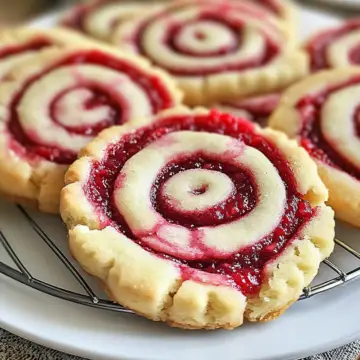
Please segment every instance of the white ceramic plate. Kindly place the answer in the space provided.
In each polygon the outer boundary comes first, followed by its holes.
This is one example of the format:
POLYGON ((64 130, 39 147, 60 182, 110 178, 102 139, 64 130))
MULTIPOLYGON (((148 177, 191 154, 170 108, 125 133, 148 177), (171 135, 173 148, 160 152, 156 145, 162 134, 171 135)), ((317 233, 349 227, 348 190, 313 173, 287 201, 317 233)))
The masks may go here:
MULTIPOLYGON (((265 324, 248 324, 231 332, 222 331, 210 332, 191 332, 171 329, 162 324, 154 323, 133 315, 128 315, 89 308, 53 298, 19 284, 0 275, 0 326, 14 333, 46 346, 92 359, 173 360, 187 359, 206 360, 226 359, 231 360, 248 360, 293 359, 324 351, 344 344, 360 337, 360 281, 356 281, 305 301, 298 302, 283 316, 277 321, 265 324)), ((20 214, 15 206, 0 202, 0 227, 32 273, 41 279, 74 291, 80 291, 79 287, 50 251, 35 234, 20 214)), ((67 255, 66 233, 63 226, 57 217, 34 214, 36 220, 67 255)), ((306 36, 318 28, 335 24, 339 20, 304 11, 302 15, 303 35, 306 36)), ((358 248, 357 242, 360 232, 354 229, 339 224, 337 236, 358 248)), ((337 251, 331 259, 345 270, 360 266, 360 262, 355 261, 343 251, 337 251)), ((327 269, 323 268, 315 281, 319 282, 332 276, 327 269)), ((50 26, 55 18, 51 16, 43 19, 36 24, 43 26, 50 26)), ((0 251, 0 260, 9 262, 4 252, 0 251)), ((95 282, 89 278, 90 283, 96 288, 95 282)))

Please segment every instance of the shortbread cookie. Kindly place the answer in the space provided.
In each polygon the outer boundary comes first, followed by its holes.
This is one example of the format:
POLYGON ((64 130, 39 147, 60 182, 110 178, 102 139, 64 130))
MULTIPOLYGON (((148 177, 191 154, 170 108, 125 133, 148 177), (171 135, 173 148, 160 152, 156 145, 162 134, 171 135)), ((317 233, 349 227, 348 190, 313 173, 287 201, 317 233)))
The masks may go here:
POLYGON ((257 123, 263 127, 267 126, 269 118, 278 105, 281 95, 278 93, 269 94, 256 96, 235 101, 230 101, 212 105, 211 108, 215 108, 220 110, 226 112, 230 113, 236 116, 239 116, 253 122, 257 123))
POLYGON ((247 121, 214 111, 198 109, 174 108, 152 118, 140 119, 134 123, 105 130, 81 152, 81 158, 72 165, 66 175, 67 186, 61 192, 61 216, 69 228, 71 252, 86 271, 100 279, 106 286, 113 299, 140 314, 155 321, 164 321, 173 326, 191 329, 233 328, 242 324, 244 316, 251 321, 266 321, 277 317, 297 299, 316 274, 320 263, 333 249, 334 226, 333 211, 323 203, 327 198, 327 190, 318 176, 315 164, 305 151, 283 134, 269 129, 263 130, 247 121))
POLYGON ((339 25, 320 32, 311 37, 306 43, 305 47, 310 56, 312 71, 318 71, 322 69, 345 67, 353 65, 360 65, 360 18, 352 19, 339 25))
POLYGON ((270 126, 286 133, 291 137, 298 139, 301 144, 317 162, 320 175, 329 190, 329 199, 328 203, 335 211, 337 217, 356 226, 360 226, 360 141, 359 137, 360 131, 360 68, 348 68, 323 71, 312 76, 298 83, 285 92, 278 108, 270 119, 270 126))
POLYGON ((2 79, 13 67, 18 66, 22 63, 26 63, 33 55, 46 48, 54 46, 59 47, 69 45, 82 44, 88 40, 72 31, 64 29, 46 29, 18 28, 14 29, 6 29, 0 30, 0 79, 2 79))
POLYGON ((145 2, 147 1, 141 2, 110 0, 96 0, 84 4, 76 5, 67 12, 59 24, 69 27, 95 38, 105 41, 110 41, 110 37, 114 28, 124 21, 131 19, 137 15, 147 9, 154 9, 157 5, 153 1, 145 2))
POLYGON ((45 50, 23 66, 14 69, 0 86, 0 192, 20 203, 29 203, 46 212, 58 212, 60 191, 63 185, 63 177, 68 166, 76 159, 78 151, 103 129, 116 124, 121 124, 138 117, 149 116, 179 103, 182 97, 171 80, 160 71, 152 68, 146 62, 104 46, 88 45, 77 45, 73 47, 45 50))
POLYGON ((187 0, 174 2, 164 5, 161 11, 147 12, 130 21, 126 21, 119 25, 113 35, 113 43, 124 50, 140 54, 168 72, 175 78, 185 94, 185 102, 192 106, 200 104, 207 105, 221 101, 226 101, 277 90, 285 87, 306 74, 308 70, 308 60, 306 54, 294 48, 294 43, 286 30, 286 26, 272 13, 263 7, 249 1, 231 0, 226 1, 216 0, 187 0))

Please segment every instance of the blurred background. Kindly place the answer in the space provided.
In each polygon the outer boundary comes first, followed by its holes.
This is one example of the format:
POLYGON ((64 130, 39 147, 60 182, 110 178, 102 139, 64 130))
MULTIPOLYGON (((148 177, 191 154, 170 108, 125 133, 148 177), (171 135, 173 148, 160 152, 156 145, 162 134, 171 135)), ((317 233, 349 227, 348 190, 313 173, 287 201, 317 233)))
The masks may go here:
POLYGON ((75 2, 76 0, 35 0, 0 0, 0 25, 1 27, 19 23, 28 20, 54 8, 63 4, 75 2))
MULTIPOLYGON (((27 21, 48 11, 54 10, 57 8, 63 8, 70 4, 77 3, 86 2, 89 0, 0 0, 0 27, 18 24, 27 21)), ((338 15, 360 15, 360 0, 297 0, 297 2, 316 7, 321 10, 329 12, 334 12, 338 15)), ((118 0, 121 1, 137 1, 135 0, 118 0)))
MULTIPOLYGON (((44 13, 58 8, 62 8, 73 3, 87 2, 89 0, 0 0, 0 27, 19 24, 19 23, 31 20, 31 19, 44 13)), ((340 15, 360 15, 360 0, 297 0, 297 2, 301 2, 309 6, 314 6, 322 10, 329 12, 333 11, 340 15)), ((130 2, 135 0, 121 0, 130 2)))

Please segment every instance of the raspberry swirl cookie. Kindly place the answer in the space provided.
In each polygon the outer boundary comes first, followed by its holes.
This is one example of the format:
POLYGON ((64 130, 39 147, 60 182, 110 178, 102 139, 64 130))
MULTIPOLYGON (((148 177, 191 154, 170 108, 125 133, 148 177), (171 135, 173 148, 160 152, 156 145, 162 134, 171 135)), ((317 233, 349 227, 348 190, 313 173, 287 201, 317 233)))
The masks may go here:
POLYGON ((278 108, 270 119, 270 126, 286 133, 291 137, 298 139, 301 144, 317 162, 320 175, 329 190, 329 200, 328 204, 332 206, 338 218, 359 227, 360 223, 360 142, 359 138, 360 130, 360 68, 349 68, 324 71, 311 76, 292 87, 285 93, 278 108))
POLYGON ((317 272, 319 264, 333 250, 334 223, 332 210, 323 203, 327 198, 327 191, 317 174, 316 165, 302 148, 282 134, 269 129, 263 130, 247 121, 214 111, 177 108, 163 112, 155 118, 140 119, 135 123, 105 130, 81 152, 81 158, 72 165, 66 175, 67 186, 61 192, 61 215, 69 228, 71 252, 87 272, 99 278, 106 286, 113 299, 142 315, 156 321, 164 321, 174 326, 191 329, 233 328, 242 324, 244 316, 251 321, 266 321, 277 317, 300 296, 303 287, 311 281, 317 272))
POLYGON ((8 29, 0 30, 0 80, 14 67, 29 60, 35 54, 41 50, 53 46, 60 47, 68 45, 82 44, 87 41, 85 38, 69 30, 63 29, 48 29, 44 30, 27 28, 17 28, 13 29, 8 29))
POLYGON ((103 129, 116 124, 123 124, 134 118, 148 116, 175 105, 181 101, 181 96, 171 80, 160 71, 154 69, 145 62, 106 47, 88 44, 60 49, 51 49, 45 50, 23 66, 14 69, 0 86, 0 192, 17 202, 34 205, 44 212, 58 212, 60 191, 63 185, 64 174, 68 166, 76 159, 78 151, 103 129))
POLYGON ((310 38, 306 44, 305 47, 310 56, 312 71, 318 71, 322 69, 344 67, 354 65, 360 65, 360 18, 356 18, 343 23, 340 25, 323 31, 310 38))
POLYGON ((143 12, 147 9, 154 9, 157 5, 147 2, 137 2, 110 0, 96 0, 85 4, 77 5, 70 9, 65 15, 60 24, 67 27, 72 28, 95 38, 106 41, 109 41, 114 28, 122 22, 134 18, 139 12, 143 12))
POLYGON ((236 101, 230 101, 219 104, 212 105, 212 107, 231 114, 242 117, 250 121, 257 123, 263 127, 267 126, 269 117, 278 105, 281 95, 276 93, 272 94, 269 94, 257 96, 236 101))
POLYGON ((185 94, 185 102, 190 105, 206 104, 233 99, 237 99, 256 94, 275 91, 288 85, 307 73, 308 64, 306 54, 295 49, 283 23, 272 13, 265 8, 249 1, 231 0, 187 0, 169 3, 159 11, 147 12, 130 21, 125 21, 117 27, 113 37, 113 43, 119 47, 146 57, 175 77, 185 94))

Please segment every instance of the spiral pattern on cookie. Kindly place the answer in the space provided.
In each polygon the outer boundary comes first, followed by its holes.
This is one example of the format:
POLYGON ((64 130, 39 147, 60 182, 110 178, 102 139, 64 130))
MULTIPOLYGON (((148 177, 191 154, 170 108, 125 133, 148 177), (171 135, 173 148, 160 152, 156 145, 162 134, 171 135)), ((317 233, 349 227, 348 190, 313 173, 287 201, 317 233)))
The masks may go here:
POLYGON ((315 159, 322 163, 341 170, 360 180, 360 141, 359 137, 360 131, 359 123, 360 109, 360 73, 355 69, 336 70, 317 75, 307 81, 308 86, 304 86, 301 92, 292 99, 297 116, 296 118, 289 118, 286 122, 279 119, 283 111, 282 102, 270 122, 270 126, 284 130, 292 136, 298 136, 302 144, 315 159))
POLYGON ((263 92, 292 81, 299 76, 298 71, 303 72, 306 67, 302 57, 294 50, 291 56, 295 57, 292 68, 288 72, 287 48, 292 47, 278 19, 274 14, 263 7, 247 1, 221 1, 217 0, 201 1, 183 1, 172 3, 158 11, 146 14, 118 26, 113 37, 113 42, 120 47, 142 55, 177 78, 184 91, 188 104, 207 103, 213 98, 223 97, 227 100, 232 95, 242 96, 256 93, 260 85, 256 81, 261 78, 263 92), (280 74, 279 65, 283 66, 280 74))
POLYGON ((320 176, 329 190, 329 198, 328 203, 334 210, 338 218, 359 227, 360 209, 360 105, 359 97, 360 93, 360 72, 357 66, 322 71, 312 75, 292 87, 285 92, 278 107, 270 118, 269 123, 271 127, 284 132, 298 141, 304 147, 317 163, 320 176))
POLYGON ((173 6, 168 10, 163 11, 139 28, 134 27, 134 31, 139 31, 138 40, 129 45, 136 47, 136 51, 144 54, 157 64, 167 69, 170 73, 182 76, 217 73, 225 69, 230 70, 243 69, 260 65, 276 54, 280 37, 275 26, 270 23, 271 17, 257 8, 245 3, 220 3, 213 1, 208 4, 202 2, 186 3, 181 6, 173 6), (259 16, 265 21, 261 22, 255 16, 259 16), (246 20, 254 26, 246 26, 246 20), (240 35, 244 36, 240 44, 240 35), (268 37, 264 36, 261 32, 262 30, 268 37))
POLYGON ((0 79, 5 77, 11 69, 23 63, 24 64, 40 51, 46 48, 53 47, 62 47, 66 45, 80 44, 87 41, 73 32, 61 29, 47 29, 46 31, 38 29, 22 28, 16 28, 14 29, 6 29, 0 31, 0 79))
POLYGON ((224 102, 220 104, 215 104, 211 107, 243 118, 258 124, 264 127, 267 125, 270 116, 277 106, 279 102, 281 95, 273 93, 275 94, 269 94, 256 96, 249 98, 243 99, 236 101, 232 101, 224 102))
POLYGON ((143 116, 151 116, 162 110, 173 106, 180 101, 181 96, 170 80, 161 72, 151 68, 147 63, 111 50, 106 47, 76 47, 76 49, 56 50, 49 50, 40 55, 24 69, 19 69, 12 74, 13 85, 14 89, 0 99, 1 104, 8 112, 1 119, 2 131, 8 140, 12 149, 19 155, 29 159, 37 157, 63 164, 72 163, 80 149, 102 130, 112 125, 121 124, 143 116))
MULTIPOLYGON (((103 150, 103 158, 93 163, 88 178, 82 185, 88 200, 93 206, 94 215, 102 228, 111 226, 149 251, 176 262, 186 274, 189 269, 201 270, 204 280, 208 275, 214 282, 231 284, 240 287, 244 294, 256 293, 262 281, 262 269, 269 260, 275 258, 291 241, 299 230, 315 215, 316 211, 300 194, 297 183, 285 157, 267 135, 261 135, 251 123, 214 111, 210 113, 203 111, 193 113, 187 111, 160 116, 156 121, 142 127, 120 127, 115 143, 103 150)), ((102 141, 99 137, 99 147, 102 141)))
POLYGON ((152 4, 150 5, 145 2, 137 3, 124 1, 106 0, 97 0, 84 4, 75 6, 67 12, 61 21, 61 25, 71 28, 96 38, 108 41, 115 27, 119 25, 123 21, 131 19, 137 15, 147 9, 154 9, 157 5, 152 4))
POLYGON ((354 65, 360 65, 360 18, 352 19, 336 27, 323 31, 309 39, 305 47, 310 56, 311 62, 311 67, 313 71, 329 68, 336 68, 354 65))

